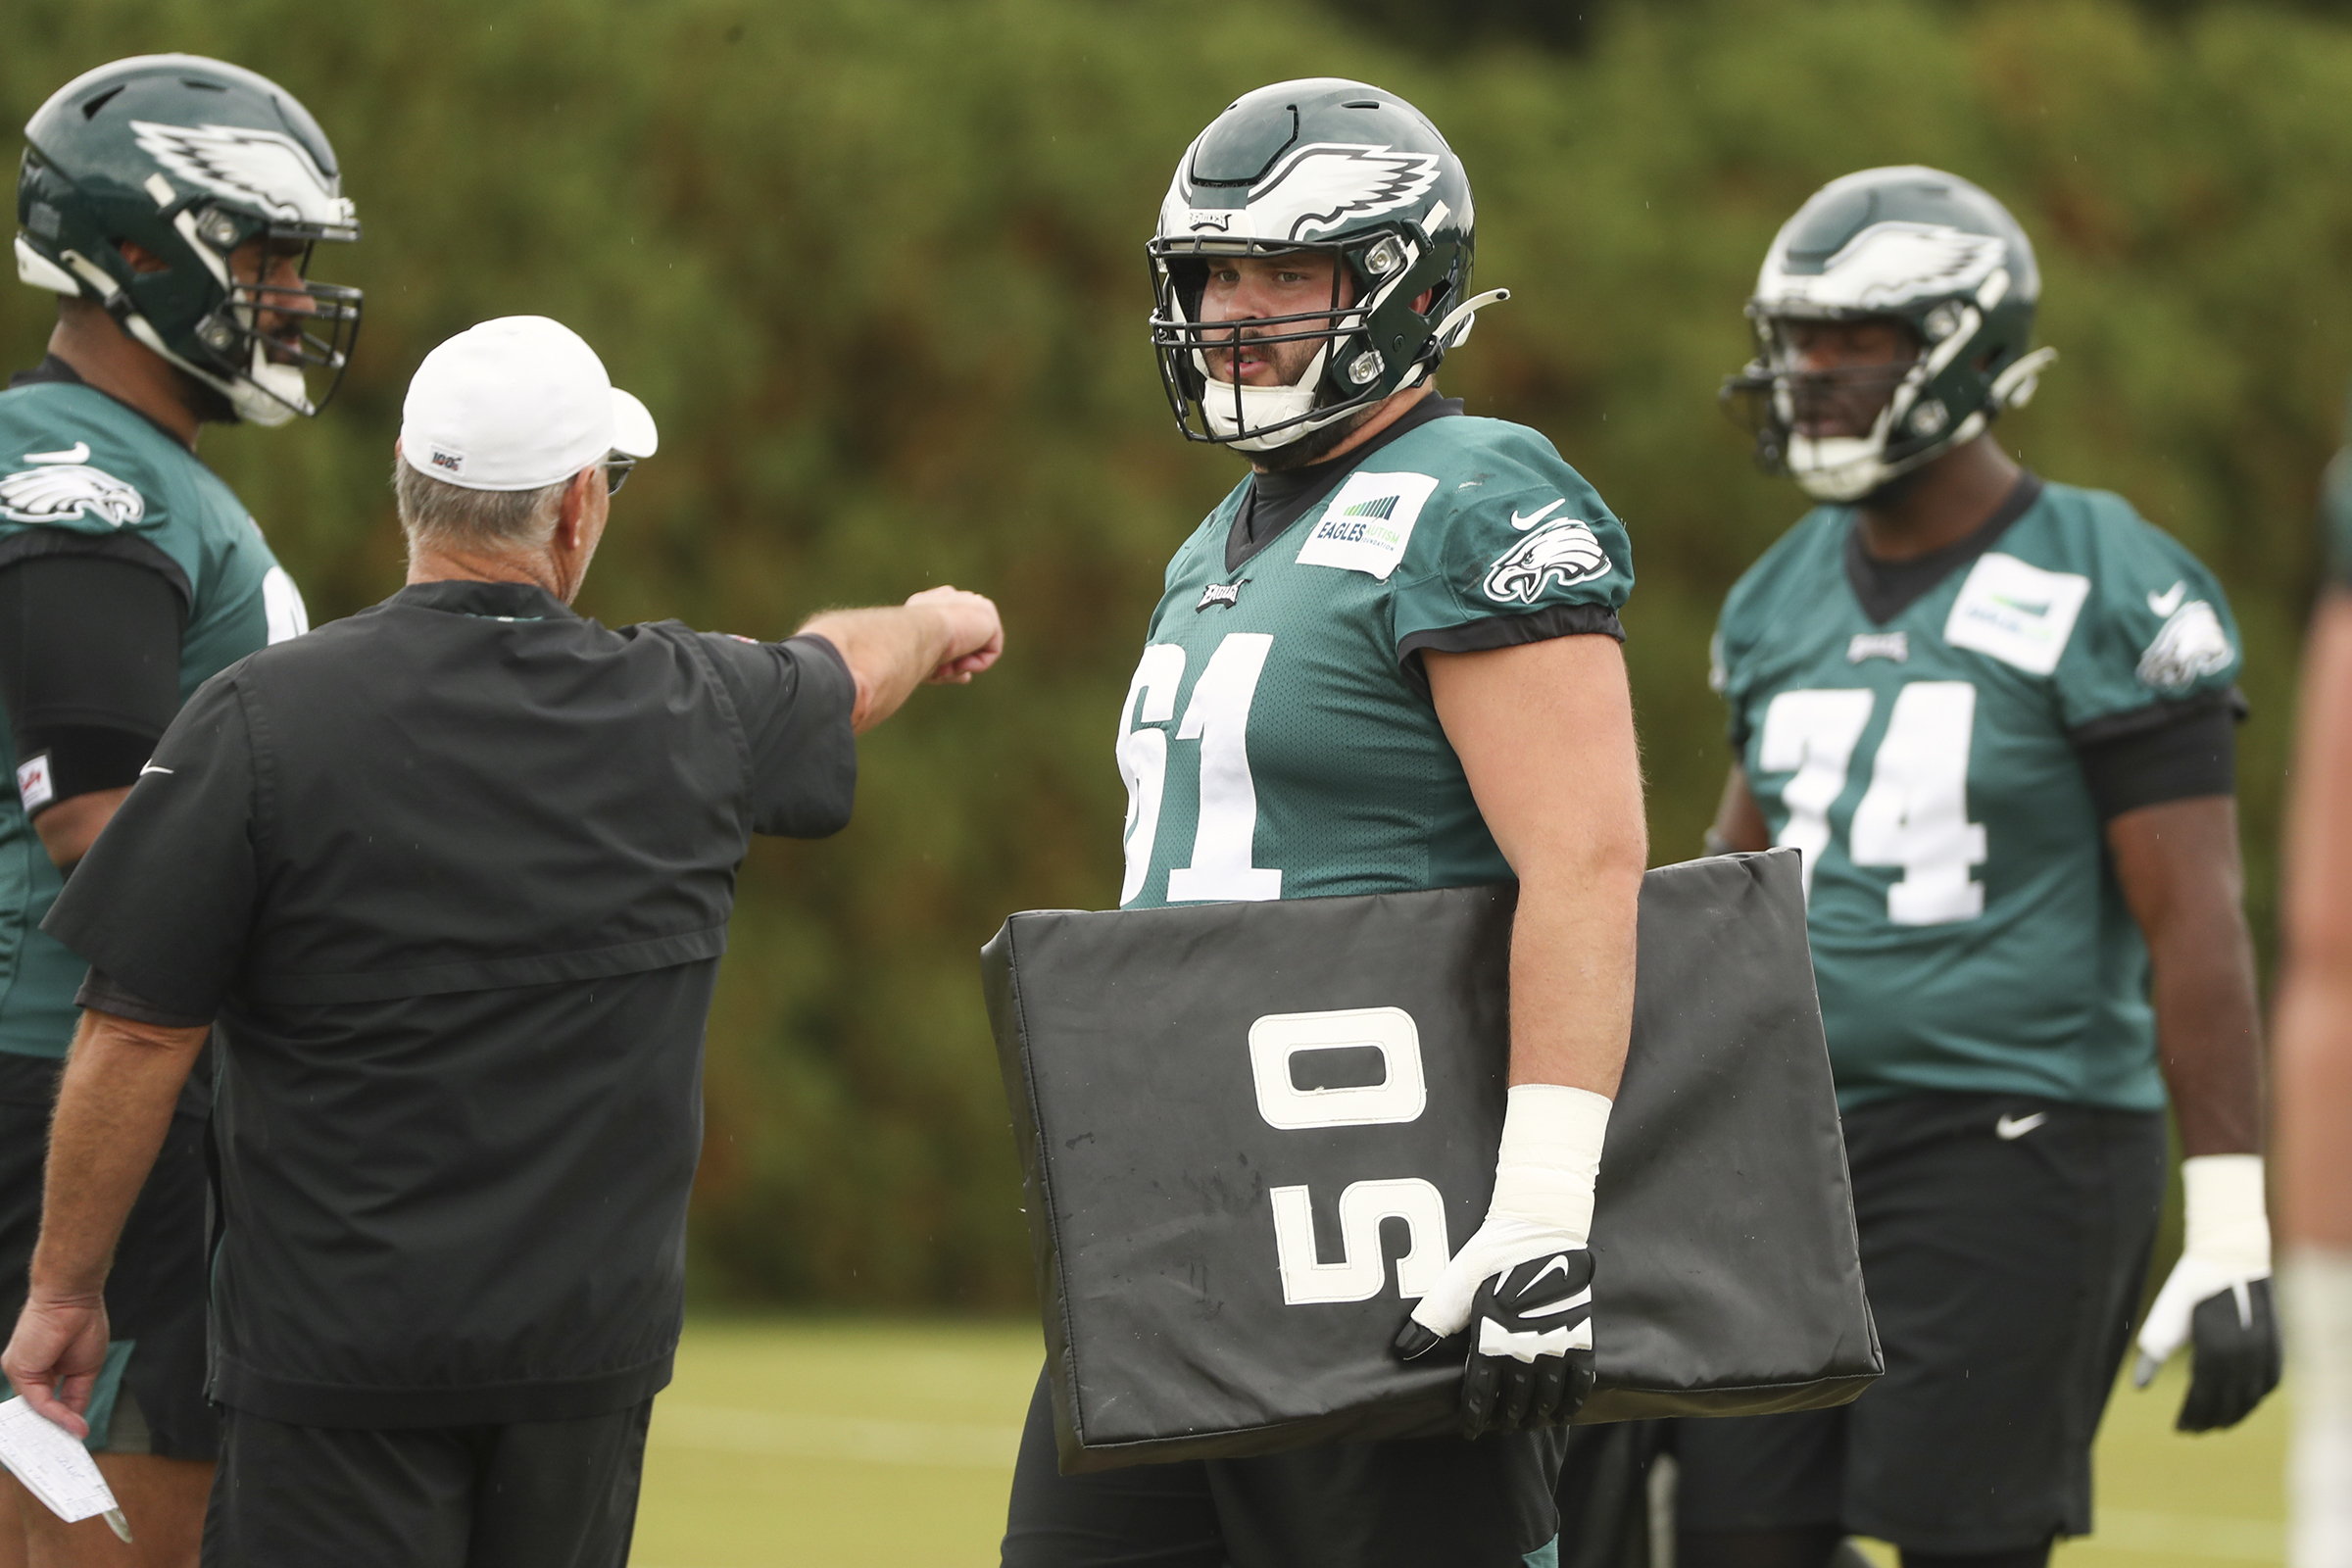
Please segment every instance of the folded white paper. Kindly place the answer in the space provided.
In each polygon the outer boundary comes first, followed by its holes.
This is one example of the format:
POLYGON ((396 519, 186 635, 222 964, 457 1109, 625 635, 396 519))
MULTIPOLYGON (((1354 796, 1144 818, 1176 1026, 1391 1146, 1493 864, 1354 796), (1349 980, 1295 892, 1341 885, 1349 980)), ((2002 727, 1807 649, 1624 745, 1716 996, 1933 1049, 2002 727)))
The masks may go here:
POLYGON ((127 1542, 130 1537, 116 1500, 98 1467, 80 1441, 33 1411, 20 1396, 0 1403, 0 1462, 46 1506, 69 1524, 103 1513, 118 1536, 127 1542))

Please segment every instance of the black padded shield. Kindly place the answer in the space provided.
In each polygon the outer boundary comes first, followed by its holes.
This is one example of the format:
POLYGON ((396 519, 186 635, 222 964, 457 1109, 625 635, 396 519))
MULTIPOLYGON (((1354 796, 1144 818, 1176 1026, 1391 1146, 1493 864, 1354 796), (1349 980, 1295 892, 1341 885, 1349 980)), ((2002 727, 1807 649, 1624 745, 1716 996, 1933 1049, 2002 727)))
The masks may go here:
MULTIPOLYGON (((1130 911, 1016 913, 983 951, 985 987, 1020 1148, 1063 1471, 1452 1431, 1456 1416, 1460 1341, 1405 1365, 1388 1348, 1405 1312, 1396 1266, 1410 1240, 1401 1221, 1382 1225, 1386 1277, 1369 1300, 1286 1303, 1271 1193, 1305 1186, 1321 1263, 1345 1256, 1337 1203, 1350 1183, 1420 1177, 1442 1194, 1448 1248, 1459 1248, 1485 1215, 1504 1106, 1512 886, 1130 911), (1427 1108, 1408 1122, 1281 1129, 1262 1112, 1249 1040, 1267 1015, 1400 1008, 1417 1027, 1427 1108)), ((1604 1148, 1594 1224, 1597 1388, 1579 1421, 1780 1412, 1845 1402, 1884 1368, 1861 1279, 1844 1156, 1809 957, 1795 853, 1702 859, 1650 871, 1642 887, 1633 1045, 1604 1148)), ((1324 1067, 1292 1065, 1294 1090, 1384 1081, 1335 1049, 1324 1067)))

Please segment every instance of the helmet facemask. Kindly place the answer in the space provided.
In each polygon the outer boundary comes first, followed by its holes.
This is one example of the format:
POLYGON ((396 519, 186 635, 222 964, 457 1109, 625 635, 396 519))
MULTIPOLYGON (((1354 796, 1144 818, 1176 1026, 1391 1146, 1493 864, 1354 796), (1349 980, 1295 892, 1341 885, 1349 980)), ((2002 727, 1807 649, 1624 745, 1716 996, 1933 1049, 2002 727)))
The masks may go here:
POLYGON ((298 416, 314 416, 329 402, 345 374, 362 318, 362 294, 357 288, 312 280, 308 273, 318 242, 356 240, 358 225, 288 221, 215 205, 169 215, 184 245, 164 273, 129 272, 124 289, 104 303, 127 332, 222 397, 237 419, 265 426, 279 425, 298 416), (201 266, 213 304, 173 340, 155 326, 155 319, 185 315, 185 280, 171 280, 170 271, 201 266), (309 371, 325 371, 324 388, 312 397, 309 371), (280 275, 286 260, 293 261, 291 280, 280 275), (146 309, 152 295, 164 309, 146 309))
POLYGON ((1190 437, 1255 453, 1283 448, 1343 421, 1426 375, 1437 337, 1432 331, 1402 375, 1394 377, 1369 329, 1376 314, 1393 318, 1428 288, 1433 298, 1418 317, 1436 318, 1451 284, 1416 282, 1420 253, 1410 234, 1385 230, 1329 246, 1278 245, 1206 239, 1155 240, 1150 245, 1157 307, 1151 327, 1170 402, 1190 437), (1200 319, 1207 273, 1218 258, 1266 258, 1302 254, 1328 255, 1332 262, 1329 299, 1322 310, 1210 322, 1200 319), (1229 358, 1242 343, 1262 348, 1313 342, 1317 349, 1291 383, 1266 387, 1216 375, 1215 356, 1229 358))

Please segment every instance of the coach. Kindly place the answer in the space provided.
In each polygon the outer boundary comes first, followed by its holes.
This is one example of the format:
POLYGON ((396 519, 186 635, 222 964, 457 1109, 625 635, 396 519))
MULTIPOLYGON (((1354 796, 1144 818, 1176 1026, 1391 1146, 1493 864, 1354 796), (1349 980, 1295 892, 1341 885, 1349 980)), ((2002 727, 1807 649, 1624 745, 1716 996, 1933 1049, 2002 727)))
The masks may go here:
POLYGON ((197 1053, 217 1027, 220 1231, 214 1265, 210 1393, 227 1418, 203 1552, 206 1564, 596 1568, 625 1562, 652 1396, 667 1383, 680 1324, 685 1209, 701 1138, 701 1044, 739 865, 753 833, 822 837, 850 817, 857 733, 885 718, 922 680, 968 681, 1002 647, 996 609, 981 596, 936 588, 896 609, 827 612, 781 644, 696 633, 670 621, 610 630, 570 610, 627 466, 656 450, 655 424, 577 336, 544 318, 483 323, 435 349, 410 385, 394 476, 410 556, 408 586, 380 606, 235 663, 195 693, 44 927, 91 965, 58 1103, 29 1298, 1 1366, 39 1410, 74 1431, 109 1343, 101 1292, 112 1248, 197 1053))

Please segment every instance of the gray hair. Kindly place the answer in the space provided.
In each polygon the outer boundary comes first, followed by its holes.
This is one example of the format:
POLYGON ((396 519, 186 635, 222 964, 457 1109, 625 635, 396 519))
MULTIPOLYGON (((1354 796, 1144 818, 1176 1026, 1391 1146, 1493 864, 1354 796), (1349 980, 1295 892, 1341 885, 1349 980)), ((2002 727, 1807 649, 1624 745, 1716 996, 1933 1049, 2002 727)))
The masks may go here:
POLYGON ((553 536, 567 479, 544 487, 514 491, 492 491, 465 488, 419 471, 403 459, 395 457, 393 480, 398 514, 412 551, 423 543, 446 549, 504 551, 544 547, 553 536))

